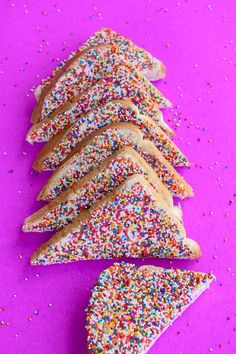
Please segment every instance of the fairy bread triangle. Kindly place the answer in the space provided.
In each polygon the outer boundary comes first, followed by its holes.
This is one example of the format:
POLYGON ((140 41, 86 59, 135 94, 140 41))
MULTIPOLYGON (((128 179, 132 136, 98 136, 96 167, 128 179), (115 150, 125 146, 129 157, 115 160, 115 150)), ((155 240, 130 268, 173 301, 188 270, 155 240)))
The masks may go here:
POLYGON ((81 260, 104 259, 110 259, 128 257, 134 258, 151 257, 186 259, 196 258, 201 256, 201 251, 199 245, 191 239, 187 238, 183 224, 167 205, 146 179, 141 175, 133 175, 114 191, 107 196, 100 202, 95 203, 90 209, 81 213, 77 219, 72 223, 66 226, 38 249, 33 255, 31 259, 31 265, 47 265, 57 263, 64 263, 81 260))
POLYGON ((41 95, 34 109, 32 116, 32 122, 35 123, 50 116, 53 112, 80 94, 88 89, 100 79, 112 76, 120 77, 128 74, 133 77, 133 80, 146 90, 157 104, 159 108, 162 108, 171 106, 170 102, 164 97, 162 93, 131 65, 126 62, 125 56, 121 49, 114 45, 101 45, 103 46, 93 47, 81 52, 77 59, 71 63, 58 79, 54 78, 41 95))
POLYGON ((92 292, 87 311, 87 343, 88 353, 105 353, 109 354, 118 353, 146 354, 155 342, 170 325, 209 287, 211 283, 215 278, 213 274, 209 274, 193 271, 178 269, 168 269, 160 267, 148 266, 144 266, 137 268, 134 264, 122 263, 120 264, 116 263, 101 273, 92 292))
POLYGON ((51 76, 45 79, 42 84, 37 87, 35 91, 35 96, 38 101, 41 95, 45 94, 45 90, 48 90, 48 86, 52 85, 52 82, 59 79, 71 64, 80 56, 83 51, 87 50, 92 47, 103 45, 109 45, 113 44, 119 47, 122 51, 126 57, 127 62, 131 64, 146 77, 150 80, 153 81, 164 78, 166 70, 164 64, 154 57, 149 53, 145 50, 136 46, 133 42, 110 29, 106 28, 103 28, 99 31, 98 31, 87 40, 76 52, 71 54, 68 59, 64 60, 53 72, 51 76))

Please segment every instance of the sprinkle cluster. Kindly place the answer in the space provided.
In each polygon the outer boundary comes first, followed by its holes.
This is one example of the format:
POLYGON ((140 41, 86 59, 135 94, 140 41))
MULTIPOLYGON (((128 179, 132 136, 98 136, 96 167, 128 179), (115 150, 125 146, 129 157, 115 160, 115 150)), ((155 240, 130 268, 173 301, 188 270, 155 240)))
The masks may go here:
MULTIPOLYGON (((33 216, 33 220, 25 223, 25 228, 29 231, 49 231, 61 229, 61 228, 69 223, 78 216, 81 211, 88 208, 96 201, 101 199, 106 195, 117 187, 129 177, 135 174, 141 174, 149 180, 149 174, 139 161, 127 152, 122 152, 110 161, 95 175, 87 183, 81 184, 65 194, 62 201, 55 201, 40 210, 40 217, 37 217, 35 221, 33 216)), ((151 183, 153 187, 157 189, 157 186, 151 183)))
POLYGON ((62 263, 81 260, 121 258, 126 257, 136 258, 149 257, 174 258, 189 258, 193 257, 192 251, 185 242, 185 237, 182 233, 182 228, 167 212, 156 200, 148 188, 137 180, 133 179, 124 185, 115 195, 111 200, 107 200, 95 208, 88 219, 79 222, 79 225, 72 225, 71 231, 66 229, 61 238, 59 236, 46 247, 40 253, 32 262, 34 265, 41 264, 43 265, 57 263, 62 263))
POLYGON ((177 269, 161 269, 159 272, 151 269, 138 269, 135 265, 123 263, 119 264, 114 265, 102 272, 93 291, 87 311, 87 329, 88 335, 87 340, 88 350, 89 354, 96 353, 144 353, 163 332, 203 291, 207 289, 214 278, 211 274, 207 274, 177 269))

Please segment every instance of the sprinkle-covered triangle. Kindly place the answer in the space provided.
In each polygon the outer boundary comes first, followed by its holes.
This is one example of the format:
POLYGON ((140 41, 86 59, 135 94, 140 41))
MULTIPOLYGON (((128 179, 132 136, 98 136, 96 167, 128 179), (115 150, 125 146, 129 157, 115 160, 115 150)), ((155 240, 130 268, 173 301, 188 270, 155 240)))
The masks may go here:
POLYGON ((128 178, 124 183, 100 202, 96 203, 87 211, 82 212, 76 220, 60 231, 47 242, 40 247, 31 258, 31 265, 46 265, 56 263, 63 263, 82 260, 103 259, 110 259, 128 257, 135 258, 150 257, 173 258, 189 259, 201 256, 201 251, 199 245, 194 241, 186 237, 185 230, 183 225, 178 218, 166 204, 161 197, 144 177, 138 174, 128 178))
POLYGON ((119 353, 142 354, 147 353, 150 348, 159 337, 186 308, 192 303, 208 288, 210 284, 215 278, 212 274, 207 274, 184 270, 159 268, 151 266, 146 266, 138 268, 134 265, 124 263, 116 264, 102 272, 92 293, 87 312, 87 336, 88 353, 104 353, 108 354, 115 353, 119 353))

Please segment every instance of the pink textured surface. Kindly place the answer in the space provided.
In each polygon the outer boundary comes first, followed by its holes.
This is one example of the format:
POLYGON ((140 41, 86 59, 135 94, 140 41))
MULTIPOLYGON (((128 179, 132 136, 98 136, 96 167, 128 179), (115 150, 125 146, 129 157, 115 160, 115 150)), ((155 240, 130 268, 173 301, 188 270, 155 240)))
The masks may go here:
POLYGON ((63 59, 93 32, 103 26, 110 27, 120 32, 164 61, 167 67, 167 78, 156 85, 173 101, 173 110, 165 110, 165 117, 170 119, 177 132, 176 142, 186 153, 192 162, 191 169, 181 171, 194 188, 196 197, 182 203, 187 234, 201 244, 203 255, 199 261, 135 260, 136 265, 147 264, 180 267, 196 270, 207 271, 213 270, 218 280, 159 340, 149 353, 188 354, 221 353, 236 354, 235 261, 235 207, 236 201, 235 176, 236 152, 235 148, 236 114, 235 96, 236 48, 235 44, 236 24, 236 5, 234 0, 222 1, 149 1, 145 0, 117 1, 97 1, 59 0, 55 1, 2 0, 0 5, 1 27, 0 69, 1 103, 0 177, 2 182, 1 203, 0 316, 0 353, 15 354, 82 354, 86 352, 85 311, 93 284, 101 271, 113 263, 109 261, 83 262, 45 268, 34 268, 29 266, 29 256, 50 235, 24 234, 20 230, 24 218, 41 206, 34 199, 48 177, 46 173, 36 176, 31 174, 31 165, 41 146, 31 147, 24 142, 33 106, 35 102, 31 88, 52 71, 58 58, 63 59))

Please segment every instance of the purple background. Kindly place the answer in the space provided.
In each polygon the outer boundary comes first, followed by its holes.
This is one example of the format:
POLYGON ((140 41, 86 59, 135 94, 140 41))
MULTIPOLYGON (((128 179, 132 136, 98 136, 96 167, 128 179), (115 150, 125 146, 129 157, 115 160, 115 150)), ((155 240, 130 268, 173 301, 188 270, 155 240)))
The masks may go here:
POLYGON ((29 264, 29 256, 50 235, 32 234, 22 234, 21 229, 23 219, 42 205, 34 200, 50 174, 32 175, 31 165, 41 145, 32 147, 25 142, 25 135, 30 125, 30 116, 35 102, 32 88, 51 72, 57 61, 64 58, 91 34, 103 26, 110 27, 120 32, 164 61, 167 67, 167 78, 157 85, 173 103, 173 108, 166 111, 165 116, 176 130, 177 135, 176 142, 186 153, 192 162, 191 169, 181 171, 194 188, 195 198, 182 202, 185 225, 189 236, 200 243, 204 256, 198 261, 135 260, 136 265, 147 264, 181 267, 189 269, 214 272, 218 279, 212 286, 159 340, 150 353, 186 354, 223 353, 236 353, 235 262, 235 210, 236 200, 235 175, 236 90, 235 85, 236 61, 236 5, 234 0, 220 1, 152 1, 142 0, 98 1, 58 0, 52 1, 2 0, 0 6, 1 26, 0 71, 1 99, 0 103, 1 131, 0 149, 1 207, 0 310, 0 353, 15 354, 82 354, 86 352, 85 309, 94 283, 100 272, 114 262, 110 261, 83 262, 65 265, 32 268, 29 264))

